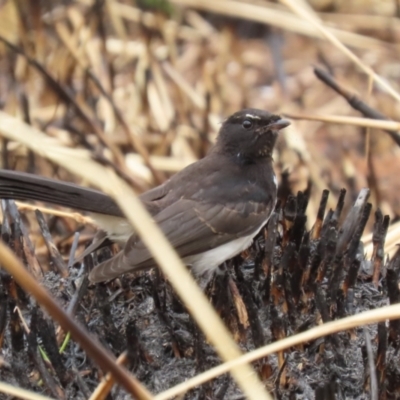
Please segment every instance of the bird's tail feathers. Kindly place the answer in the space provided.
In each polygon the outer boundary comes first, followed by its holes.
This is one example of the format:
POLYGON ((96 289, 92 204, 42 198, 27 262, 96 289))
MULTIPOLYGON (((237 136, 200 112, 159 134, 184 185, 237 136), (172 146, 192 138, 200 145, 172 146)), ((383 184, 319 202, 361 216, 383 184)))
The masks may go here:
POLYGON ((5 170, 0 170, 0 199, 29 200, 34 200, 41 201, 81 210, 110 215, 119 216, 124 216, 111 197, 99 191, 93 189, 81 187, 74 184, 41 177, 31 174, 20 172, 5 170))

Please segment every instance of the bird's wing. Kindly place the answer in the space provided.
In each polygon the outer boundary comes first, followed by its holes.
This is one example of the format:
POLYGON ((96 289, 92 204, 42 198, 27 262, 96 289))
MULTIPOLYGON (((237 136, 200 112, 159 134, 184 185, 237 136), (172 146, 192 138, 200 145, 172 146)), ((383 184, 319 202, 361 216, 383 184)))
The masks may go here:
MULTIPOLYGON (((249 235, 254 232, 266 222, 272 210, 273 203, 239 202, 224 204, 216 203, 196 202, 189 199, 180 199, 156 215, 154 219, 181 258, 201 253, 224 244, 237 238, 249 235)), ((122 252, 112 259, 101 264, 92 271, 90 277, 92 281, 101 281, 113 278, 125 272, 149 268, 156 265, 148 249, 137 235, 132 235, 122 252)))
POLYGON ((162 184, 147 191, 141 194, 139 198, 143 203, 149 213, 153 216, 159 213, 163 206, 164 201, 165 197, 169 193, 170 189, 170 181, 168 180, 162 184))

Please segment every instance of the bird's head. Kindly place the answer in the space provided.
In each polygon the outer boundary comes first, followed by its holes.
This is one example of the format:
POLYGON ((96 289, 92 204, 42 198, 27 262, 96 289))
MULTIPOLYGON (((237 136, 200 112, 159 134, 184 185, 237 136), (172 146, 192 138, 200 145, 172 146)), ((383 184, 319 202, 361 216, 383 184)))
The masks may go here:
POLYGON ((271 158, 273 150, 279 130, 287 127, 290 123, 289 121, 263 110, 248 108, 235 113, 225 120, 221 128, 217 139, 216 148, 218 152, 223 153, 236 158, 241 162, 246 163, 251 163, 261 158, 271 158))

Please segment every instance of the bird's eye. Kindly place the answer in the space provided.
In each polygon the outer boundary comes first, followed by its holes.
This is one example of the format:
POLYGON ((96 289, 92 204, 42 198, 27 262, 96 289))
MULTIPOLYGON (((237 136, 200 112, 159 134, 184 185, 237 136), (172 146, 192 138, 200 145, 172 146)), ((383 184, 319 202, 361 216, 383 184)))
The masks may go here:
POLYGON ((243 128, 248 129, 250 129, 252 127, 253 123, 251 120, 247 119, 245 119, 242 124, 243 128))

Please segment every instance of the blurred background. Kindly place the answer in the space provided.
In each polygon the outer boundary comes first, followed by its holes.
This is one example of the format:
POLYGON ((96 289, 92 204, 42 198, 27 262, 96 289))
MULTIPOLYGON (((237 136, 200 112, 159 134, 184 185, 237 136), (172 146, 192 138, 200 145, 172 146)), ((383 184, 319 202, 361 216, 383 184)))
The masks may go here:
MULTIPOLYGON (((21 118, 51 136, 61 139, 65 145, 88 148, 96 159, 113 167, 140 192, 153 186, 187 165, 204 156, 214 141, 221 122, 227 115, 244 107, 256 107, 283 114, 304 113, 316 115, 362 116, 340 96, 316 78, 312 69, 317 66, 332 74, 338 82, 388 117, 397 120, 400 113, 399 102, 377 86, 339 49, 323 37, 310 22, 293 12, 289 2, 216 0, 212 1, 176 0, 108 0, 46 1, 0 0, 0 106, 3 111, 21 118)), ((399 166, 398 147, 386 133, 380 130, 333 123, 294 120, 281 136, 274 158, 280 182, 284 171, 292 193, 309 188, 311 195, 308 211, 310 227, 314 221, 322 190, 326 188, 332 192, 327 206, 335 206, 341 187, 348 189, 346 203, 350 204, 363 186, 372 188, 372 204, 396 219, 400 213, 400 183, 396 176, 399 166)), ((398 90, 400 74, 399 70, 400 2, 396 0, 304 0, 295 2, 320 23, 370 67, 398 90)), ((17 144, 1 140, 1 166, 73 181, 77 179, 17 144)))

